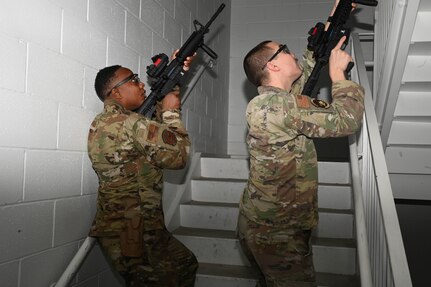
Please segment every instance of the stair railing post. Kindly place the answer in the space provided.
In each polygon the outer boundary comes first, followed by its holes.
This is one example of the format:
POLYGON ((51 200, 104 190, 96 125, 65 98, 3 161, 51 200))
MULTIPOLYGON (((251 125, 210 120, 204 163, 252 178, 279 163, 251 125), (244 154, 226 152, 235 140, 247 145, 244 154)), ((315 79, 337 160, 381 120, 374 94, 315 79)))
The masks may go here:
POLYGON ((354 200, 355 219, 356 235, 356 239, 358 251, 359 270, 361 282, 361 286, 373 286, 369 252, 368 241, 368 237, 366 227, 366 222, 365 211, 363 200, 361 180, 359 169, 358 153, 356 139, 355 135, 350 135, 349 138, 350 160, 351 164, 351 171, 354 200))
POLYGON ((55 287, 67 287, 75 276, 86 257, 90 252, 96 241, 96 239, 92 237, 87 237, 67 267, 60 277, 58 281, 50 286, 55 287))

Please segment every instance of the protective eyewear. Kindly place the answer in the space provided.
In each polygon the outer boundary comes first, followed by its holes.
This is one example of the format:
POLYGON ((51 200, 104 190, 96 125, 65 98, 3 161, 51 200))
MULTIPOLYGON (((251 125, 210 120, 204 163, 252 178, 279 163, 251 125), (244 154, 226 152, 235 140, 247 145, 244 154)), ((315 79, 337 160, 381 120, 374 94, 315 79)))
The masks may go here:
POLYGON ((131 74, 131 75, 117 83, 109 92, 108 95, 111 94, 114 89, 119 87, 124 84, 130 81, 131 82, 134 84, 139 84, 141 82, 139 77, 138 74, 131 74))
POLYGON ((279 53, 283 52, 287 54, 290 54, 290 50, 288 49, 286 44, 281 44, 280 43, 279 48, 269 59, 264 65, 262 68, 262 70, 264 70, 267 64, 273 60, 279 53))

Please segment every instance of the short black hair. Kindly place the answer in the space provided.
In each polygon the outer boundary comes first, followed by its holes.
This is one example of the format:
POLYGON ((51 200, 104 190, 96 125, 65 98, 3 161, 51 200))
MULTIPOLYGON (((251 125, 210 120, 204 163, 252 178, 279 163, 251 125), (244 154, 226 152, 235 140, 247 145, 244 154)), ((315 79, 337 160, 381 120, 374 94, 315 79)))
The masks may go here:
POLYGON ((117 70, 121 68, 123 66, 117 65, 112 65, 114 66, 109 66, 102 69, 97 73, 94 86, 95 86, 96 93, 100 100, 103 102, 108 95, 106 94, 109 92, 108 89, 110 83, 113 79, 117 70))
POLYGON ((244 59, 243 64, 244 70, 247 77, 249 81, 257 87, 262 85, 262 82, 266 79, 268 75, 265 69, 262 70, 266 63, 273 53, 273 51, 267 44, 273 41, 269 40, 267 40, 260 43, 248 52, 244 59))

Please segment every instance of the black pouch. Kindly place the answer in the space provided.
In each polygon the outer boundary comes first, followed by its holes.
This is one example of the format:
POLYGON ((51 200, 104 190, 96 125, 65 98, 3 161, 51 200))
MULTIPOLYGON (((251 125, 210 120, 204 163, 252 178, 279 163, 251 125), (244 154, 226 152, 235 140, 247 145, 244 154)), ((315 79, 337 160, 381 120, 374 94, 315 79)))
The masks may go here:
POLYGON ((133 216, 135 217, 125 219, 125 226, 123 230, 120 234, 120 244, 121 252, 123 256, 134 257, 141 257, 143 254, 143 217, 140 215, 133 216))

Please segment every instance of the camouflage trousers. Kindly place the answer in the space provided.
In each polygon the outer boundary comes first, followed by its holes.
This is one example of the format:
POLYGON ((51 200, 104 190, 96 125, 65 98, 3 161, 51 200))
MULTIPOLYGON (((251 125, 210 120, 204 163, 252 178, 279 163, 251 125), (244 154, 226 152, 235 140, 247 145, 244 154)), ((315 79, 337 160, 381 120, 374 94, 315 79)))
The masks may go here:
POLYGON ((116 271, 124 278, 128 287, 190 287, 194 285, 198 263, 195 255, 165 229, 157 230, 145 231, 143 235, 144 245, 144 254, 140 257, 129 257, 121 255, 120 242, 120 237, 99 237, 98 239, 103 251, 116 271))
POLYGON ((311 234, 311 230, 301 230, 279 229, 275 227, 260 225, 247 219, 244 215, 240 214, 238 221, 238 235, 242 249, 252 265, 259 271, 259 281, 257 286, 264 287, 307 287, 316 286, 312 255, 311 234))

